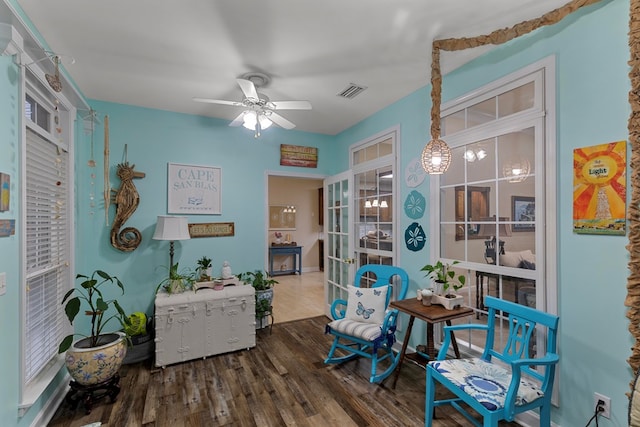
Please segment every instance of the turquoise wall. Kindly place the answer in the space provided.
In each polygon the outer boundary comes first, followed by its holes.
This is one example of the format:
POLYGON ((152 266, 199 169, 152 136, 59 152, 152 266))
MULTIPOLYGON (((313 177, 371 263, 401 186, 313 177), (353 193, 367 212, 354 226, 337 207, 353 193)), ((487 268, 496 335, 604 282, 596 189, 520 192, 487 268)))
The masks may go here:
MULTIPOLYGON (((157 215, 166 214, 166 162, 219 166, 222 170, 222 215, 191 216, 190 222, 235 222, 235 237, 195 239, 176 243, 176 260, 191 267, 200 256, 209 254, 218 270, 223 260, 229 260, 235 272, 263 267, 265 242, 264 238, 265 170, 321 174, 327 176, 348 169, 348 146, 397 125, 401 136, 401 167, 397 177, 403 181, 405 166, 420 153, 428 138, 429 90, 426 86, 335 137, 272 128, 256 141, 248 130, 227 127, 226 121, 90 100, 100 119, 110 115, 111 187, 119 188, 114 166, 124 160, 124 148, 127 143, 128 161, 147 176, 135 181, 142 203, 127 224, 142 230, 143 242, 134 252, 124 253, 111 247, 101 199, 93 216, 89 205, 91 173, 95 173, 96 197, 102 194, 102 125, 96 126, 96 170, 87 167, 90 151, 89 140, 78 125, 79 144, 76 149, 76 271, 86 273, 100 267, 121 277, 126 286, 125 309, 150 312, 155 286, 164 276, 168 258, 168 243, 151 240, 157 215), (279 167, 279 147, 281 143, 319 147, 320 161, 317 169, 279 167)), ((553 410, 553 422, 564 427, 585 425, 593 410, 593 391, 612 398, 612 420, 600 419, 600 426, 626 426, 627 391, 632 375, 627 363, 633 339, 628 332, 625 306, 628 255, 626 237, 573 235, 572 228, 572 149, 627 138, 628 102, 628 0, 605 1, 575 13, 558 24, 497 48, 445 77, 443 87, 443 101, 450 100, 550 55, 556 55, 557 79, 557 139, 558 297, 561 322, 560 407, 553 410)), ((0 213, 0 219, 18 218, 17 197, 19 114, 17 68, 8 57, 0 57, 0 148, 0 171, 12 174, 12 211, 0 213)), ((19 342, 19 298, 18 239, 0 237, 0 271, 7 271, 8 293, 0 298, 0 335, 4 342, 19 342)), ((17 419, 19 353, 16 346, 2 346, 0 373, 8 386, 0 388, 0 417, 9 425, 28 426, 43 402, 39 402, 23 419, 17 419)), ((427 246, 419 253, 402 248, 398 262, 411 274, 413 290, 424 284, 419 268, 426 263, 430 252, 427 246)), ((402 214, 398 220, 401 233, 412 221, 402 214)), ((429 178, 416 189, 429 198, 429 178)), ((403 182, 398 200, 403 203, 410 190, 403 182)), ((417 221, 429 232, 428 215, 417 221)))
MULTIPOLYGON (((559 344, 561 355, 559 378, 561 406, 553 410, 552 419, 557 424, 564 427, 584 425, 593 414, 593 392, 611 397, 612 420, 600 419, 600 426, 627 426, 627 394, 633 374, 627 363, 633 339, 628 332, 628 322, 624 305, 628 272, 627 237, 577 235, 572 232, 573 148, 581 147, 628 139, 627 122, 630 112, 627 96, 630 87, 627 62, 629 58, 628 39, 629 2, 625 0, 602 1, 565 18, 562 22, 496 48, 486 55, 445 76, 443 84, 443 103, 551 55, 556 55, 557 103, 557 192, 558 246, 556 253, 558 264, 558 293, 560 324, 559 344)), ((429 88, 425 88, 363 121, 337 137, 343 152, 339 157, 346 159, 348 145, 395 124, 399 124, 402 134, 402 163, 401 178, 408 161, 419 154, 427 139, 429 122, 426 117, 431 106, 429 88)), ((400 262, 412 278, 412 290, 420 287, 422 276, 419 269, 429 258, 428 246, 416 254, 403 248, 400 262)), ((425 195, 429 194, 429 178, 417 189, 425 195)), ((403 184, 399 201, 403 202, 410 189, 403 184)), ((418 220, 428 233, 429 217, 418 220)), ((403 231, 411 221, 404 217, 399 220, 403 231)), ((454 53, 443 52, 443 64, 454 53)), ((411 336, 417 345, 420 333, 415 331, 411 336)))
MULTIPOLYGON (((2 153, 0 157, 0 172, 10 174, 11 186, 10 211, 0 212, 0 220, 18 219, 20 214, 18 191, 19 156, 20 118, 18 114, 20 102, 19 93, 20 89, 19 74, 19 69, 13 62, 12 57, 0 56, 0 145, 2 153)), ((0 297, 0 337, 3 342, 20 343, 20 331, 17 327, 20 312, 19 307, 20 298, 19 283, 19 252, 20 246, 18 236, 20 232, 18 221, 16 221, 16 235, 8 237, 0 237, 0 272, 6 272, 7 286, 7 293, 0 297)), ((4 345, 0 350, 0 360, 13 362, 0 364, 0 377, 4 378, 6 386, 0 387, 0 420, 12 420, 17 418, 17 412, 19 377, 19 345, 4 345)))
MULTIPOLYGON (((105 225, 102 169, 103 123, 97 124, 94 138, 97 168, 86 166, 90 155, 90 143, 76 147, 77 229, 76 271, 88 274, 98 267, 119 276, 126 288, 125 310, 152 313, 153 295, 158 284, 166 277, 169 264, 169 242, 152 240, 158 215, 167 215, 167 162, 218 167, 222 168, 221 215, 188 215, 190 223, 232 222, 236 225, 234 237, 200 238, 175 242, 174 260, 183 268, 195 269, 197 259, 205 255, 213 259, 214 274, 219 275, 223 261, 228 259, 235 273, 265 267, 265 220, 266 192, 265 171, 323 175, 331 173, 332 137, 275 128, 265 131, 258 140, 245 128, 228 127, 228 121, 91 100, 91 104, 101 123, 108 114, 109 126, 111 186, 116 191, 121 183, 116 174, 116 165, 125 161, 125 144, 128 162, 135 165, 135 170, 146 173, 144 178, 133 180, 141 199, 138 208, 125 225, 137 228, 142 234, 142 244, 133 252, 121 252, 110 244, 110 228, 105 225), (319 154, 318 168, 280 167, 280 143, 317 147, 319 154), (95 185, 98 209, 90 209, 91 173, 96 173, 95 185)), ((115 215, 115 205, 110 206, 110 226, 115 215)))

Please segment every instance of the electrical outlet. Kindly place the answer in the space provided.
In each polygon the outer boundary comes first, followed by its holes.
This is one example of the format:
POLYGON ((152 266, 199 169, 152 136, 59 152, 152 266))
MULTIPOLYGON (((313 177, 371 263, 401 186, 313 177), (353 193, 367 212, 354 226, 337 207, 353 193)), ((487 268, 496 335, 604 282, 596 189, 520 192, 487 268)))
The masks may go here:
POLYGON ((0 295, 2 295, 6 294, 6 273, 4 272, 2 273, 0 273, 0 295))
POLYGON ((594 408, 596 408, 600 401, 601 403, 602 401, 602 408, 605 409, 601 412, 599 412, 599 414, 608 419, 610 418, 610 404, 611 402, 609 397, 603 395, 598 393, 594 393, 594 408))

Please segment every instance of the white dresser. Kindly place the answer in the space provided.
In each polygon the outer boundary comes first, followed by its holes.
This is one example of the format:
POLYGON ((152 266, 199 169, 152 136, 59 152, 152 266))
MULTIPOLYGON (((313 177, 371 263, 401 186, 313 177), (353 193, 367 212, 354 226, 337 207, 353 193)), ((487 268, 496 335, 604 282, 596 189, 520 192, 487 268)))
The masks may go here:
POLYGON ((175 363, 243 349, 248 349, 255 346, 255 292, 253 287, 248 285, 226 286, 223 290, 203 289, 176 294, 168 294, 164 292, 158 292, 155 301, 155 365, 161 367, 175 363))

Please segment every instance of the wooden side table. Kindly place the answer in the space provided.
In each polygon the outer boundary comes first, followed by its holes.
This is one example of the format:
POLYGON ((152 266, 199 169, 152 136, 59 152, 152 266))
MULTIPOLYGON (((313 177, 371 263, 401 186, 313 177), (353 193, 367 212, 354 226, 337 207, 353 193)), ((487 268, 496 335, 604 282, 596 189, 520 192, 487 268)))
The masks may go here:
MULTIPOLYGON (((449 311, 440 305, 425 306, 415 298, 411 298, 398 301, 392 301, 389 306, 409 315, 410 316, 408 326, 403 343, 398 364, 396 370, 392 386, 394 389, 405 357, 424 367, 419 355, 415 353, 407 355, 406 350, 409 342, 413 324, 416 318, 427 322, 427 354, 430 360, 435 360, 436 354, 434 343, 434 325, 443 322, 450 326, 453 319, 467 316, 473 314, 473 309, 469 307, 460 307, 449 311)), ((460 357, 456 339, 452 332, 452 342, 456 358, 460 357)))

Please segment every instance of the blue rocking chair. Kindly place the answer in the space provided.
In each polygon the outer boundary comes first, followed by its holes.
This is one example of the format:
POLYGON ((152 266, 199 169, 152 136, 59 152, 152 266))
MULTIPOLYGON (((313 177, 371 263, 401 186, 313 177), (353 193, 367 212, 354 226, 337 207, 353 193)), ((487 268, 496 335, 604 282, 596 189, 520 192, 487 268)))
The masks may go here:
POLYGON ((515 303, 487 296, 484 305, 489 309, 487 325, 476 324, 444 326, 445 339, 436 360, 427 364, 426 387, 425 427, 432 427, 435 407, 447 404, 451 405, 461 413, 476 427, 497 427, 499 420, 513 421, 517 414, 539 407, 540 427, 550 427, 551 400, 555 369, 560 357, 556 352, 557 331, 559 320, 557 316, 515 303), (450 332, 470 329, 487 331, 483 355, 479 358, 445 360, 451 337, 450 332), (496 322, 501 316, 508 317, 508 332, 503 350, 494 349, 494 341, 496 322), (546 334, 546 353, 531 355, 529 350, 536 348, 529 343, 535 336, 536 324, 540 333, 546 334), (441 384, 457 396, 451 399, 435 400, 436 383, 441 384), (483 424, 477 422, 460 403, 466 403, 484 418, 483 424))
POLYGON ((340 299, 333 301, 330 312, 335 320, 327 324, 325 332, 335 337, 327 358, 323 361, 327 364, 336 364, 362 357, 371 359, 371 383, 381 382, 393 372, 399 360, 399 353, 395 353, 392 349, 395 339, 398 310, 394 309, 389 310, 388 305, 393 294, 394 276, 399 276, 400 288, 396 295, 397 300, 405 299, 408 289, 409 279, 407 273, 399 267, 383 265, 364 265, 356 272, 354 285, 348 287, 349 293, 348 300, 340 299), (389 358, 388 367, 378 373, 378 363, 389 358), (339 353, 347 355, 336 355, 336 350, 343 350, 339 353))

